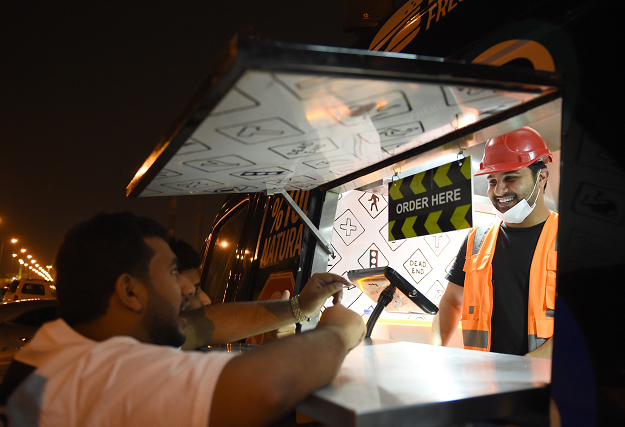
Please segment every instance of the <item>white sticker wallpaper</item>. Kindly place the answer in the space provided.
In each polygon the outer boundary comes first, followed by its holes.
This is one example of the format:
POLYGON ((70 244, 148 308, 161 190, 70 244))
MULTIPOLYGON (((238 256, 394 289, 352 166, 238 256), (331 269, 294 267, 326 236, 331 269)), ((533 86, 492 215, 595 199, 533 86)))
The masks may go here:
MULTIPOLYGON (((332 244, 335 250, 334 256, 330 255, 327 271, 346 277, 349 270, 387 266, 392 267, 437 306, 447 286, 445 275, 456 256, 458 250, 468 232, 468 229, 389 242, 387 238, 388 234, 388 195, 353 190, 340 195, 334 222, 332 244)), ((363 314, 365 309, 373 309, 376 304, 357 288, 353 287, 344 291, 343 304, 359 314, 363 314)), ((432 316, 424 314, 390 313, 384 311, 379 318, 415 320, 431 320, 432 316)), ((493 215, 476 212, 476 222, 492 222, 493 215)))

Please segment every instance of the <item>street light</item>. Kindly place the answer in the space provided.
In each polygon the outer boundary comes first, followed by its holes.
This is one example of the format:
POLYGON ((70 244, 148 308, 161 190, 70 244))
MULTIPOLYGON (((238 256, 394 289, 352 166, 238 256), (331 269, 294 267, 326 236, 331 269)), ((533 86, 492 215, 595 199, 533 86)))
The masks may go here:
POLYGON ((13 273, 15 258, 16 260, 17 254, 15 253, 12 254, 11 265, 11 270, 10 274, 12 274, 13 273))
MULTIPOLYGON (((2 257, 4 246, 4 240, 3 240, 0 246, 0 266, 1 264, 2 257)), ((13 237, 10 241, 14 246, 16 244, 18 240, 14 238, 13 237)))

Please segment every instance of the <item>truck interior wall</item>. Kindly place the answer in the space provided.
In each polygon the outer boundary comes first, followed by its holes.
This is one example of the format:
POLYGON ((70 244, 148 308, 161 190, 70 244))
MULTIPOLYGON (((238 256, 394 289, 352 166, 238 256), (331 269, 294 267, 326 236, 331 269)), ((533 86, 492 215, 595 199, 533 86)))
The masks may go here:
MULTIPOLYGON (((329 256, 327 271, 347 277, 347 271, 374 267, 389 266, 399 273, 431 301, 438 305, 447 285, 446 274, 468 232, 468 229, 392 241, 388 239, 389 207, 388 184, 393 178, 388 176, 380 185, 364 190, 352 190, 340 194, 333 223, 332 244, 336 252, 329 256)), ((376 338, 424 343, 428 342, 433 316, 423 313, 392 313, 384 311, 375 326, 372 337, 376 338)), ((543 135, 555 158, 554 162, 548 165, 550 176, 546 191, 546 205, 550 209, 558 212, 558 191, 560 183, 560 126, 561 114, 529 124, 543 135)), ((474 225, 491 224, 497 219, 492 211, 492 205, 487 195, 486 176, 473 177, 473 213, 474 225)), ((354 311, 362 315, 375 307, 375 303, 356 287, 344 291, 343 303, 354 311)), ((406 177, 463 158, 456 153, 442 157, 401 173, 400 177, 406 177)), ((476 172, 482 157, 484 146, 483 142, 464 151, 463 156, 471 157, 472 173, 476 172)), ((460 331, 454 335, 451 346, 462 347, 462 337, 460 331)))

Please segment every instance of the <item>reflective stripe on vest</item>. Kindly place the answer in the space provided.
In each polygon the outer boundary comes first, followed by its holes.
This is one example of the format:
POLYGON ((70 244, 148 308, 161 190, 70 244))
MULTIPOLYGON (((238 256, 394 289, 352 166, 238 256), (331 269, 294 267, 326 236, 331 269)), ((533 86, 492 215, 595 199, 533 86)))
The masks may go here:
MULTIPOLYGON (((490 352, 491 330, 491 322, 493 302, 492 273, 492 262, 501 220, 489 227, 476 227, 470 231, 467 240, 467 254, 464 266, 465 278, 463 296, 462 318, 463 338, 465 348, 490 352)), ((541 232, 532 261, 530 271, 528 307, 528 352, 540 347, 549 338, 553 335, 553 326, 555 305, 557 252, 555 247, 558 225, 558 214, 552 211, 541 232)))

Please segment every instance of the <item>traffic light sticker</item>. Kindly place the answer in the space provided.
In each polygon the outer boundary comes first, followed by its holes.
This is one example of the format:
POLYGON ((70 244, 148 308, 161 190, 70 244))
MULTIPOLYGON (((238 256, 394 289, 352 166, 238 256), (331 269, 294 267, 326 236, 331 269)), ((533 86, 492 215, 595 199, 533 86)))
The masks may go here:
POLYGON ((375 244, 371 244, 363 254, 359 257, 358 262, 362 268, 373 268, 387 266, 389 265, 388 259, 384 256, 382 252, 375 244))

